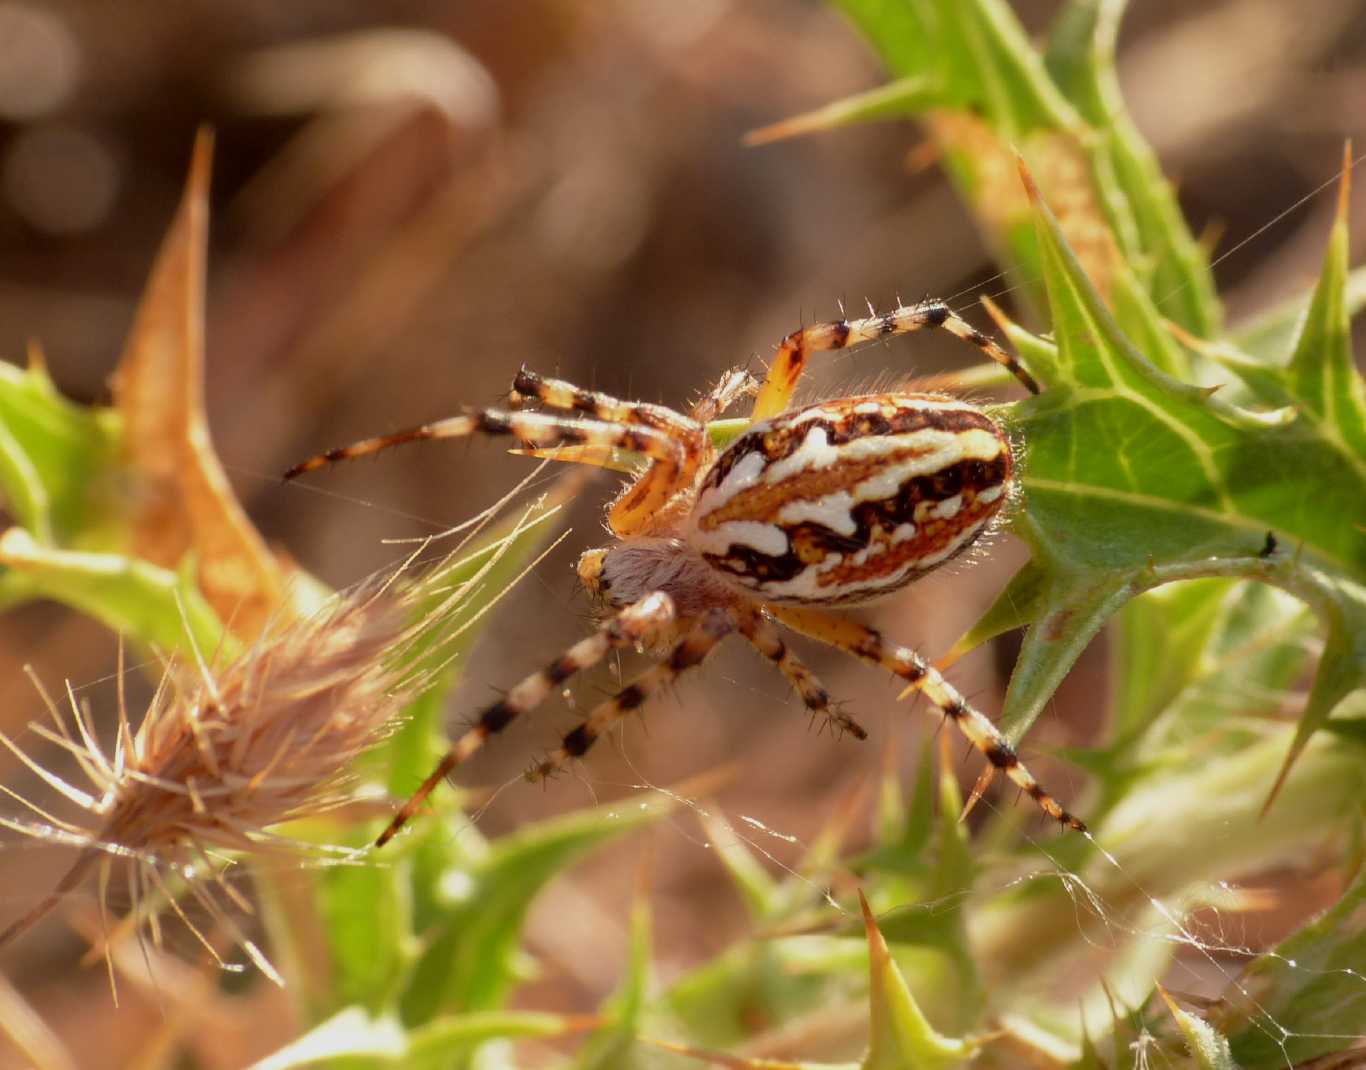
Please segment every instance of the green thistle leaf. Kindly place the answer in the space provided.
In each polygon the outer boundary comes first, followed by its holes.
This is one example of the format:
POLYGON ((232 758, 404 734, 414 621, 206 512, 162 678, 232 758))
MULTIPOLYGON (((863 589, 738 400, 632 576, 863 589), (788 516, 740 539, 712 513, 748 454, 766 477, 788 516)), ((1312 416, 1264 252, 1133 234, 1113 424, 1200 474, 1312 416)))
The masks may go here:
POLYGON ((894 960, 866 901, 862 901, 869 951, 871 1030, 869 1050, 861 1065, 861 1070, 928 1070, 957 1066, 970 1057, 980 1046, 976 1041, 946 1037, 938 1033, 923 1015, 894 960))
POLYGON ((117 455, 120 422, 112 410, 80 406, 61 397, 35 351, 26 370, 0 361, 0 494, 17 522, 45 546, 77 538, 81 546, 92 549, 112 549, 109 539, 99 537, 106 524, 109 502, 100 500, 100 493, 112 496, 115 484, 111 474, 117 455))
MULTIPOLYGON (((1167 582, 1209 576, 1246 576, 1279 585, 1309 603, 1328 627, 1328 640, 1301 732, 1305 740, 1343 696, 1366 680, 1366 540, 1352 525, 1320 508, 1324 499, 1366 504, 1366 480, 1332 443, 1296 422, 1287 425, 1222 403, 1159 370, 1138 352, 1084 274, 1047 207, 1038 204, 1037 227, 1057 346, 1057 365, 1039 370, 1049 389, 1015 407, 1016 423, 1029 449, 1022 480, 1027 508, 1015 527, 1035 552, 1030 571, 1008 591, 1037 615, 1027 634, 1006 701, 1005 727, 1016 738, 1028 727, 1090 638, 1129 598, 1167 582)), ((1000 602, 987 616, 993 630, 1007 618, 1000 602)), ((1345 271, 1327 273, 1324 285, 1340 291, 1345 271)), ((1342 302, 1324 299, 1317 305, 1342 316, 1342 302)))
POLYGON ((1187 1042, 1191 1054, 1201 1070, 1241 1070, 1233 1058, 1228 1040, 1205 1021, 1184 1011, 1174 1003, 1165 991, 1159 988, 1161 994, 1187 1042))

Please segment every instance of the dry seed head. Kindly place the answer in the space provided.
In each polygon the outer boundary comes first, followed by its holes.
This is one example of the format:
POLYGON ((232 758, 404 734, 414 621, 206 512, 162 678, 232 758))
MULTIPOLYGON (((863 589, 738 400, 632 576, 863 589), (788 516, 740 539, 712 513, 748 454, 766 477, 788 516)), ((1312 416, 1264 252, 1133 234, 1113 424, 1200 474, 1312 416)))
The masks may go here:
MULTIPOLYGON (((180 665, 170 665, 136 732, 130 727, 120 692, 119 729, 112 757, 99 744, 85 714, 68 690, 74 735, 54 703, 48 702, 58 731, 36 724, 33 731, 72 752, 95 790, 88 794, 43 769, 7 739, 0 739, 46 782, 99 820, 96 827, 84 829, 61 820, 25 800, 19 800, 42 819, 41 825, 0 819, 5 826, 38 837, 83 847, 81 854, 51 896, 0 934, 0 946, 30 928, 99 864, 103 891, 112 856, 128 856, 141 864, 133 889, 157 888, 174 901, 161 872, 173 871, 216 920, 236 931, 203 882, 216 868, 207 862, 213 850, 251 851, 296 849, 296 844, 269 832, 278 823, 322 813, 345 800, 344 783, 353 759, 391 730, 401 709, 423 687, 423 674, 405 668, 404 653, 422 626, 409 623, 413 600, 374 585, 339 597, 311 618, 277 625, 226 667, 189 676, 180 665)), ((237 939, 269 976, 275 973, 250 943, 237 932, 237 939)))
POLYGON ((216 676, 207 674, 193 690, 159 694, 130 744, 126 778, 105 830, 114 839, 152 849, 186 839, 228 848, 245 848, 259 842, 271 825, 319 812, 341 801, 336 789, 354 757, 380 739, 411 694, 392 667, 391 650, 405 633, 404 613, 389 599, 378 595, 338 599, 329 611, 268 634, 216 676))

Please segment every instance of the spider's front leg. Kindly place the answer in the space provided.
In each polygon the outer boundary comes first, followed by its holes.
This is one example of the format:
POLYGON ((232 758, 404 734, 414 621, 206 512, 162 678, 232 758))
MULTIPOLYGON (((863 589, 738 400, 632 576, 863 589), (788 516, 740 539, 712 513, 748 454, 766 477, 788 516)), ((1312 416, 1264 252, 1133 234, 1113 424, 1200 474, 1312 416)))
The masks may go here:
POLYGON ((759 383, 744 368, 732 368, 724 373, 704 396, 698 399, 690 409, 692 418, 700 424, 704 425, 718 418, 732 405, 744 397, 758 394, 759 383))
POLYGON ((643 529, 677 491, 681 473, 695 468, 698 443, 652 427, 573 418, 553 413, 513 412, 484 409, 335 448, 307 459, 289 469, 283 477, 288 480, 335 463, 370 455, 411 442, 462 437, 478 434, 505 435, 534 450, 573 444, 608 451, 615 449, 630 450, 651 460, 651 467, 614 506, 608 519, 613 531, 622 536, 643 529))
MULTIPOLYGON (((549 409, 580 412, 605 422, 654 428, 677 440, 683 452, 682 466, 670 478, 675 489, 690 485, 703 461, 710 457, 704 425, 744 396, 757 392, 758 384, 744 369, 733 369, 724 374, 704 397, 698 400, 688 417, 662 405, 625 401, 560 380, 545 378, 523 367, 516 377, 508 400, 516 407, 535 401, 549 409)), ((527 455, 630 472, 633 466, 616 450, 595 446, 570 445, 521 451, 527 455)), ((618 514, 615 508, 609 521, 617 535, 640 533, 650 516, 633 506, 618 514)), ((653 470, 646 475, 653 480, 662 477, 653 470)))
POLYGON ((545 377, 523 366, 515 377, 508 402, 516 409, 534 399, 549 409, 578 412, 602 422, 655 428, 677 437, 701 434, 702 428, 698 422, 662 405, 621 400, 610 395, 580 387, 568 381, 545 377))
POLYGON ((535 709, 559 686, 576 674, 599 662, 610 650, 641 645, 653 645, 668 636, 676 625, 673 599, 658 591, 623 609, 604 622, 594 634, 578 642, 544 668, 522 680, 502 699, 481 710, 474 723, 454 744, 418 789, 400 809, 376 841, 376 847, 386 844, 412 816, 436 787, 457 767, 478 751, 489 737, 501 731, 516 718, 535 709))
POLYGON ((564 736, 561 745, 527 774, 528 780, 537 781, 552 775, 571 760, 580 757, 617 722, 642 706, 656 692, 670 683, 688 669, 700 664, 716 645, 737 627, 731 611, 715 608, 698 617, 682 639, 674 645, 664 659, 593 710, 588 718, 564 736))
POLYGON ((525 447, 540 448, 571 444, 632 450, 662 464, 677 466, 682 460, 682 450, 677 439, 655 428, 568 417, 552 413, 504 411, 485 408, 401 431, 362 440, 315 455, 291 467, 283 477, 288 480, 335 463, 352 460, 412 442, 464 437, 477 434, 509 436, 525 447))
POLYGON ((885 668, 920 690, 930 701, 996 769, 1004 773, 1038 804, 1050 818, 1077 831, 1086 832, 1085 823, 1067 811, 1045 790, 1023 764, 1009 741, 985 715, 975 709, 937 670, 911 649, 886 641, 879 632, 852 620, 807 607, 769 606, 769 610, 780 621, 799 632, 848 652, 866 662, 885 668))
POLYGON ((987 336, 962 319, 941 301, 928 301, 912 306, 903 306, 883 315, 815 324, 792 332, 782 342, 757 398, 752 415, 753 420, 769 419, 788 408, 797 385, 813 352, 842 350, 879 338, 931 328, 941 328, 977 347, 989 358, 1005 367, 1033 394, 1039 393, 1038 384, 1016 359, 987 336))

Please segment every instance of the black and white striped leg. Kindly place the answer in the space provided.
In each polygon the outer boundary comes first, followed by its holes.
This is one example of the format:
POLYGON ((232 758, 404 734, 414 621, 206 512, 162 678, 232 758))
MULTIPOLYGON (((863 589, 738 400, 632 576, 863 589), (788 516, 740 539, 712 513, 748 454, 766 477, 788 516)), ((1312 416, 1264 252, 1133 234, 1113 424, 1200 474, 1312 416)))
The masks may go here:
POLYGON ((628 426, 549 413, 529 412, 508 412, 487 408, 396 432, 363 440, 315 455, 291 467, 283 478, 290 479, 332 464, 374 454, 396 446, 419 441, 465 437, 477 434, 508 436, 529 447, 545 447, 572 444, 632 450, 653 460, 670 464, 676 468, 682 460, 682 446, 673 437, 656 429, 640 426, 628 426))
POLYGON ((829 693, 819 680, 788 646, 779 629, 773 622, 756 613, 746 615, 739 620, 739 631, 760 653, 772 662, 785 677, 810 711, 841 732, 846 732, 860 740, 867 739, 867 732, 855 719, 833 707, 829 693))
POLYGON ((526 774, 529 780, 538 781, 552 775, 573 759, 581 757, 616 723, 642 707, 650 697, 689 669, 701 663, 716 645, 736 628, 735 621, 729 611, 712 608, 695 621, 680 641, 675 644, 664 659, 593 710, 588 718, 564 736, 561 745, 526 774))
POLYGON ((915 687, 939 710, 990 763, 1017 784, 1052 819, 1077 831, 1086 831, 1085 823, 1067 811, 1045 790, 1023 764, 1007 739, 985 715, 978 711, 931 665, 913 650, 887 641, 875 630, 852 620, 807 607, 770 606, 770 610, 778 620, 801 633, 844 650, 869 663, 889 670, 915 687))
POLYGON ((534 399, 549 409, 578 412, 603 422, 648 427, 680 437, 700 436, 702 429, 699 423, 665 406, 641 402, 625 401, 603 393, 580 387, 568 381, 544 377, 524 366, 515 377, 508 403, 517 408, 534 399))
POLYGON ((501 699, 482 710, 474 723, 454 744, 414 794, 400 809, 376 841, 376 847, 386 844, 415 813, 429 795, 458 766, 480 749, 488 738, 506 728, 514 719, 533 710, 569 678, 599 662, 610 650, 641 645, 653 645, 667 638, 676 626, 674 603, 667 594, 656 592, 625 608, 603 623, 594 634, 578 642, 545 667, 522 680, 501 699))
POLYGON ((1016 359, 989 337, 963 320, 942 301, 927 301, 911 306, 904 306, 882 315, 816 324, 794 331, 782 341, 754 406, 753 419, 760 420, 771 418, 787 408, 812 353, 845 349, 879 338, 938 327, 978 348, 989 358, 1005 367, 1033 394, 1040 393, 1038 384, 1016 359))

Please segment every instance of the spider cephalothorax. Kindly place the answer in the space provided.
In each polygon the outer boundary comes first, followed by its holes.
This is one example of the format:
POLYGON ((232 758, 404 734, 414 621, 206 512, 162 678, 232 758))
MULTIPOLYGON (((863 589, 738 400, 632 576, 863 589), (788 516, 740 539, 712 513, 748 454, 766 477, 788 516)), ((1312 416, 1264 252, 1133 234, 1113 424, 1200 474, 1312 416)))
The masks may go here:
POLYGON ((600 627, 483 711, 378 839, 385 843, 444 778, 494 734, 615 648, 648 647, 666 651, 657 664, 598 707, 530 775, 540 778, 586 752, 598 737, 731 634, 739 634, 779 668, 810 710, 861 739, 866 734, 856 721, 832 707, 829 693, 784 642, 780 624, 891 671, 927 697, 997 769, 1006 773, 1054 819, 1079 831, 1085 827, 1040 787, 1003 735, 916 652, 853 620, 826 612, 826 607, 864 604, 894 592, 967 549, 990 525, 1011 493, 1013 473, 1011 446, 1002 428, 984 410, 958 399, 920 393, 892 392, 840 398, 789 411, 793 392, 811 352, 840 349, 882 336, 941 326, 1008 368, 1033 393, 1038 386, 1013 358, 939 302, 927 302, 865 319, 818 324, 793 332, 783 342, 756 399, 748 428, 718 455, 705 424, 757 387, 744 372, 731 372, 686 415, 658 405, 625 402, 523 370, 513 383, 513 411, 483 410, 330 451, 297 465, 288 476, 411 441, 484 433, 509 435, 530 452, 602 466, 623 449, 644 457, 646 466, 611 505, 607 524, 617 541, 584 554, 577 566, 582 583, 612 609, 600 627), (520 409, 537 401, 545 412, 520 409))

